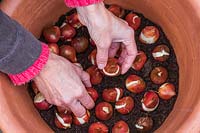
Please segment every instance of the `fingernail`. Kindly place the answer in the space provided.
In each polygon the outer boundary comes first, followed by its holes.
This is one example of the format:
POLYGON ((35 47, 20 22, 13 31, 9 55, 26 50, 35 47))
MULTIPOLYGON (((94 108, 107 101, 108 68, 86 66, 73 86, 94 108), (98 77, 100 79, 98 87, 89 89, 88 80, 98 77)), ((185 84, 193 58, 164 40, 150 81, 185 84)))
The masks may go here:
POLYGON ((102 69, 106 66, 103 64, 99 64, 98 67, 100 69, 102 69))

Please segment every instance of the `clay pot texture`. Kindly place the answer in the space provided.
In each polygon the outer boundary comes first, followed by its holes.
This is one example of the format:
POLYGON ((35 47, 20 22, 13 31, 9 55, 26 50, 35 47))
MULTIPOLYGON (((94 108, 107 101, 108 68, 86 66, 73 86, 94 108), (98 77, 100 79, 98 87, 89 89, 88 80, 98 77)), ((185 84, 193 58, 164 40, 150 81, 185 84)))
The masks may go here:
MULTIPOLYGON (((162 133, 182 132, 187 133, 196 133, 200 131, 199 123, 200 123, 200 81, 199 83, 200 75, 200 46, 199 42, 200 34, 200 4, 199 0, 169 0, 165 1, 161 0, 106 0, 105 2, 109 4, 118 4, 127 9, 133 9, 144 14, 148 18, 159 24, 163 29, 174 48, 180 69, 180 79, 179 95, 177 101, 173 110, 160 128, 155 132, 162 133)), ((0 74, 0 112, 1 116, 0 123, 0 128, 5 132, 36 132, 53 132, 42 119, 34 107, 25 86, 15 87, 4 74, 0 74)), ((63 0, 22 0, 4 0, 1 6, 2 9, 23 25, 37 37, 39 36, 43 27, 56 21, 60 15, 70 9, 64 5, 63 0)))

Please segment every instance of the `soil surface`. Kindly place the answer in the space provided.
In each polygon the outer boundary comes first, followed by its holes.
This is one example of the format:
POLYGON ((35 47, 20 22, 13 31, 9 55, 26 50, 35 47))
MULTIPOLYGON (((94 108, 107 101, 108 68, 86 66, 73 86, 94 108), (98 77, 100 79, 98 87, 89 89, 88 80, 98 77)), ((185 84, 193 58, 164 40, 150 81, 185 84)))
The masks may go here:
MULTIPOLYGON (((165 35, 161 27, 153 22, 149 20, 139 13, 135 13, 141 17, 142 22, 140 27, 135 33, 135 37, 137 45, 138 50, 143 50, 147 55, 148 59, 141 71, 136 71, 131 68, 125 75, 121 75, 117 77, 109 77, 105 76, 101 84, 94 86, 98 92, 100 96, 96 103, 103 101, 101 97, 102 92, 104 88, 113 87, 123 87, 125 92, 123 96, 132 96, 135 102, 135 106, 132 112, 127 115, 122 115, 115 111, 113 116, 110 120, 104 121, 98 120, 95 116, 94 109, 91 110, 91 117, 90 122, 81 126, 72 125, 72 128, 66 130, 58 129, 54 124, 55 111, 55 107, 53 107, 47 111, 39 111, 41 116, 53 130, 57 133, 87 133, 88 128, 91 123, 95 122, 100 121, 106 124, 109 128, 111 133, 112 126, 119 120, 125 120, 129 125, 131 133, 137 132, 134 125, 137 118, 143 116, 148 116, 152 117, 154 124, 152 129, 149 133, 154 131, 160 127, 167 117, 173 108, 177 98, 178 94, 179 69, 174 51, 170 42, 165 35), (160 99, 160 103, 158 107, 155 111, 149 113, 142 110, 141 105, 141 100, 144 94, 148 90, 153 90, 157 91, 160 85, 156 85, 151 81, 149 76, 152 69, 157 66, 164 66, 168 71, 168 78, 166 82, 174 83, 176 90, 176 96, 169 100, 164 100, 160 99), (138 38, 141 31, 146 25, 153 25, 158 28, 160 33, 160 37, 158 41, 154 44, 149 45, 145 45, 140 42, 138 38), (128 91, 125 86, 125 80, 127 76, 133 74, 141 76, 145 81, 147 86, 144 92, 138 94, 134 94, 128 91), (170 56, 168 60, 164 62, 160 62, 153 59, 151 52, 158 44, 163 44, 167 45, 170 49, 170 56)), ((77 55, 79 64, 80 62, 85 70, 92 65, 87 58, 90 53, 95 47, 91 45, 89 47, 85 53, 77 55)), ((86 27, 82 27, 77 30, 78 34, 75 36, 86 36, 89 40, 89 35, 86 27)), ((76 11, 71 9, 71 11, 60 17, 58 22, 54 25, 61 26, 65 19, 65 16, 71 14, 76 11)), ((68 42, 65 43, 59 40, 58 45, 68 45, 68 42)), ((29 91, 32 98, 34 97, 34 93, 29 86, 29 91)), ((133 11, 126 10, 126 15, 130 12, 135 12, 133 11)), ((42 36, 39 40, 45 41, 42 36)), ((114 104, 113 105, 114 108, 114 104)))

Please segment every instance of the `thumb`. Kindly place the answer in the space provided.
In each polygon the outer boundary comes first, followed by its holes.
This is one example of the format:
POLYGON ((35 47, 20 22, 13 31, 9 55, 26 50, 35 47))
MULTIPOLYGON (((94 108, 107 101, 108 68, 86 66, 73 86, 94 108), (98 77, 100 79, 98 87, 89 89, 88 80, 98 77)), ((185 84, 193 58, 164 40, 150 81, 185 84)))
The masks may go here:
MULTIPOLYGON (((97 53, 96 58, 97 64, 99 69, 103 69, 106 65, 108 60, 108 55, 109 47, 98 47, 97 45, 97 53)), ((109 46, 109 44, 106 45, 109 46)))

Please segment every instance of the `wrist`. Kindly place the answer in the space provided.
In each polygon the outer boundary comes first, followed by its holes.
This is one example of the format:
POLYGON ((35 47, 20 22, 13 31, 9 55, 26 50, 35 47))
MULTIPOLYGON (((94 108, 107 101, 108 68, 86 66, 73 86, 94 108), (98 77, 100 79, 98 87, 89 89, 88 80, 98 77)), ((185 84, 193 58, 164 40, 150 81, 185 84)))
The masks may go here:
POLYGON ((97 3, 104 1, 102 0, 65 0, 66 5, 69 7, 79 7, 86 6, 97 3))
POLYGON ((20 85, 24 84, 28 82, 38 75, 43 68, 47 62, 49 55, 49 49, 47 45, 46 44, 42 44, 42 50, 40 55, 36 61, 26 70, 20 73, 16 74, 8 74, 8 75, 13 83, 16 85, 20 85))
POLYGON ((84 14, 91 15, 97 13, 95 12, 99 12, 99 11, 104 9, 105 7, 103 2, 99 2, 99 3, 92 4, 87 6, 81 6, 76 8, 78 13, 80 14, 84 14))
POLYGON ((53 63, 55 59, 54 58, 54 54, 51 52, 49 52, 48 59, 43 67, 39 73, 32 79, 33 81, 41 79, 40 78, 42 74, 43 76, 43 73, 46 73, 49 69, 50 67, 54 65, 53 63))
POLYGON ((98 24, 98 21, 104 19, 104 21, 107 17, 107 9, 105 7, 103 2, 99 2, 101 3, 98 3, 82 7, 78 7, 76 8, 77 10, 78 15, 81 22, 83 24, 86 26, 89 26, 91 22, 92 23, 95 23, 96 20, 98 24))

